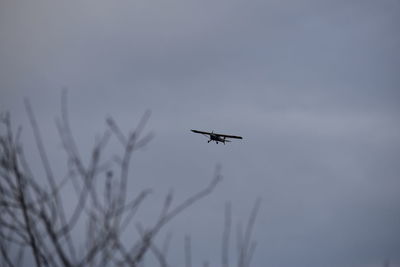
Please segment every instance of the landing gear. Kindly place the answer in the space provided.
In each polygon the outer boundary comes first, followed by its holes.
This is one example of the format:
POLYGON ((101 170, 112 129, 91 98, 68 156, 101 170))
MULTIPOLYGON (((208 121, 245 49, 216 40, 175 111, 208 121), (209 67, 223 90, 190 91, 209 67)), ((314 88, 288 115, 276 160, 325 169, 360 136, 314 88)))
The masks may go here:
POLYGON ((212 140, 208 140, 207 143, 208 143, 212 140))

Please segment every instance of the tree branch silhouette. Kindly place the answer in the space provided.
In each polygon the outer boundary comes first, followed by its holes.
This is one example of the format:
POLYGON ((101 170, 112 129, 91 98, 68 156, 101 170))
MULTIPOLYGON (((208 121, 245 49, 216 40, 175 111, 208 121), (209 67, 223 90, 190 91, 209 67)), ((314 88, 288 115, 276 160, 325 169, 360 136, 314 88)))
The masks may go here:
MULTIPOLYGON (((153 222, 142 225, 136 217, 137 213, 151 193, 152 189, 141 189, 137 195, 132 197, 127 194, 128 184, 131 180, 130 169, 133 153, 148 144, 154 136, 151 132, 145 134, 145 128, 150 116, 150 111, 145 112, 134 130, 125 135, 112 117, 106 118, 106 127, 101 137, 95 143, 87 161, 83 160, 69 122, 67 95, 64 90, 61 101, 61 117, 56 120, 56 125, 66 157, 66 173, 59 173, 51 164, 51 158, 47 153, 39 125, 29 100, 25 100, 25 105, 37 150, 40 164, 45 175, 37 175, 32 170, 20 140, 21 127, 14 133, 9 113, 2 114, 0 120, 0 209, 0 265, 13 267, 23 265, 25 258, 33 259, 35 266, 62 266, 66 267, 79 266, 139 266, 146 255, 151 253, 161 267, 171 266, 167 258, 171 234, 168 234, 161 250, 155 242, 156 237, 164 227, 180 214, 213 192, 222 179, 219 166, 208 185, 198 190, 182 202, 174 204, 173 191, 167 193, 158 216, 153 222), (119 154, 106 154, 107 148, 113 138, 122 148, 119 154), (134 236, 132 229, 134 224, 140 237, 130 243, 122 240, 124 235, 134 236), (66 203, 64 198, 67 194, 71 201, 66 203), (85 225, 86 235, 81 234, 85 225), (78 240, 73 238, 78 235, 82 237, 78 240)), ((244 233, 240 241, 238 267, 249 266, 255 247, 250 238, 259 207, 258 201, 251 214, 244 233)), ((230 204, 226 208, 222 252, 222 266, 228 267, 231 218, 230 204)), ((191 255, 187 248, 187 265, 191 267, 191 255)), ((186 237, 186 248, 191 241, 186 237)))

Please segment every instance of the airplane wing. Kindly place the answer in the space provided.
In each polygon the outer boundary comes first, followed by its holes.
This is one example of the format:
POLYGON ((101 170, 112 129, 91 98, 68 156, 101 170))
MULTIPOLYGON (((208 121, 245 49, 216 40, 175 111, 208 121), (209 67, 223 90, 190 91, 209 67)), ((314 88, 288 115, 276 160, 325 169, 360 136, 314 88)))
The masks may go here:
POLYGON ((195 130, 191 130, 192 132, 202 134, 210 135, 212 133, 208 132, 201 131, 195 130))
POLYGON ((222 137, 226 138, 230 138, 243 139, 241 136, 229 135, 214 133, 207 132, 195 130, 191 130, 192 132, 201 134, 206 135, 211 135, 211 134, 222 137))
POLYGON ((215 133, 215 135, 222 136, 220 137, 231 138, 242 139, 244 138, 240 136, 228 135, 215 133))

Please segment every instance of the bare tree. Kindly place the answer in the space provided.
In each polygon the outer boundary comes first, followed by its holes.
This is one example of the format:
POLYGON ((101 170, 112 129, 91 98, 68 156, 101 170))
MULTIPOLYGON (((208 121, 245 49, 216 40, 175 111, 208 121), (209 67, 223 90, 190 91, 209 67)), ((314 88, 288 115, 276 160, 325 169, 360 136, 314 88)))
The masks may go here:
MULTIPOLYGON (((1 120, 3 127, 0 139, 0 266, 22 266, 25 254, 32 258, 37 266, 140 266, 146 254, 153 254, 161 267, 171 266, 167 260, 168 247, 170 242, 170 235, 168 235, 161 250, 154 242, 155 238, 164 226, 186 209, 212 192, 221 179, 219 167, 208 185, 179 204, 173 205, 173 192, 167 194, 158 217, 153 223, 145 226, 136 223, 138 237, 136 241, 128 244, 122 240, 123 233, 132 229, 131 225, 139 208, 151 192, 151 189, 144 189, 130 200, 127 194, 129 171, 132 154, 138 149, 148 144, 153 137, 151 133, 145 134, 144 129, 150 114, 146 112, 134 130, 127 134, 123 133, 116 122, 111 117, 106 120, 107 127, 92 149, 90 158, 87 164, 82 158, 69 124, 66 93, 62 96, 61 117, 56 123, 67 159, 67 172, 63 175, 54 172, 50 163, 35 116, 29 101, 24 101, 37 146, 40 161, 44 169, 45 181, 37 179, 31 170, 20 141, 21 127, 14 132, 9 113, 3 114, 1 120), (73 188, 76 198, 72 211, 67 211, 62 195, 67 185, 73 188), (115 138, 122 147, 121 155, 112 155, 107 158, 105 150, 111 138, 115 138), (85 241, 83 248, 73 237, 74 232, 78 231, 82 224, 86 224, 85 241), (96 186, 100 181, 103 186, 96 186)), ((256 245, 251 242, 251 234, 259 205, 258 201, 252 212, 244 233, 239 230, 237 267, 249 266, 256 245)), ((231 226, 230 205, 226 207, 222 265, 228 267, 228 246, 231 226)), ((186 237, 186 262, 190 267, 190 238, 186 237)))

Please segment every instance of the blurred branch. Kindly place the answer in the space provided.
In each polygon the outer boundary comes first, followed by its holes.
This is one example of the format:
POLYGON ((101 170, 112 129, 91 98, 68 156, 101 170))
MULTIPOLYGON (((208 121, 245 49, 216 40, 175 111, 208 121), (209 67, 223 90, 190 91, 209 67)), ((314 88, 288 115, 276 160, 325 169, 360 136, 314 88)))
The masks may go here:
POLYGON ((259 197, 255 202, 247 223, 245 232, 244 237, 240 227, 238 227, 238 248, 239 252, 238 253, 239 257, 238 264, 239 267, 245 267, 250 266, 251 260, 254 253, 256 247, 256 243, 251 239, 252 233, 257 215, 261 204, 261 200, 259 197))
POLYGON ((184 241, 185 255, 185 266, 187 267, 191 267, 192 265, 191 245, 191 240, 189 235, 185 235, 184 241))
MULTIPOLYGON (((152 253, 161 267, 169 267, 167 257, 172 235, 168 233, 160 249, 155 240, 162 229, 177 216, 194 205, 198 201, 212 193, 222 178, 219 165, 209 184, 199 189, 178 204, 173 204, 174 196, 172 189, 167 193, 161 206, 159 214, 153 222, 142 226, 136 217, 138 211, 149 197, 152 189, 142 189, 133 197, 128 194, 132 156, 134 152, 148 144, 154 137, 153 133, 145 133, 145 128, 151 113, 146 111, 133 131, 125 135, 112 117, 106 118, 106 128, 100 138, 96 139, 88 159, 83 160, 71 129, 68 112, 67 93, 63 91, 61 102, 61 117, 56 120, 56 125, 66 157, 67 173, 54 172, 51 162, 52 158, 48 156, 38 122, 29 101, 25 99, 25 107, 33 133, 40 163, 44 171, 44 178, 40 179, 32 170, 20 140, 22 128, 20 126, 14 135, 9 113, 0 114, 0 167, 0 265, 14 267, 24 265, 24 257, 33 258, 36 266, 42 267, 125 266, 142 266, 145 255, 152 253), (110 155, 106 154, 110 141, 113 137, 122 147, 119 153, 110 155), (133 226, 135 224, 139 237, 134 240, 133 226), (83 242, 78 238, 74 240, 73 236, 82 236, 83 242), (68 191, 70 187, 73 195, 68 191)), ((250 239, 260 202, 256 202, 244 232, 238 241, 240 267, 249 266, 255 249, 255 243, 250 239)), ((228 203, 225 208, 225 219, 222 246, 222 267, 229 267, 229 249, 231 226, 231 207, 228 203)), ((191 239, 185 236, 185 266, 192 266, 191 239)), ((210 265, 205 261, 204 266, 210 265)))
POLYGON ((231 202, 230 204, 229 202, 225 204, 225 217, 223 234, 222 241, 222 254, 221 252, 222 258, 222 267, 229 267, 229 245, 230 241, 231 223, 231 202))

